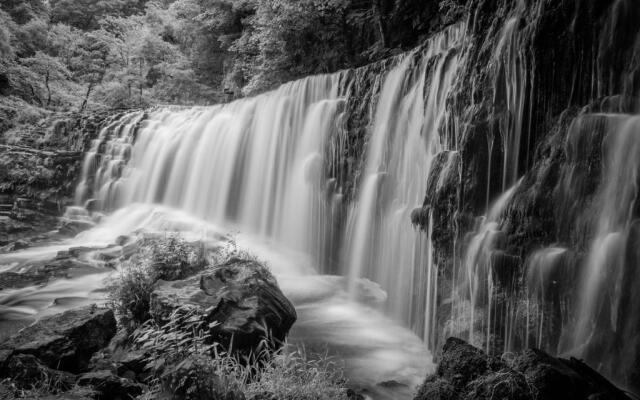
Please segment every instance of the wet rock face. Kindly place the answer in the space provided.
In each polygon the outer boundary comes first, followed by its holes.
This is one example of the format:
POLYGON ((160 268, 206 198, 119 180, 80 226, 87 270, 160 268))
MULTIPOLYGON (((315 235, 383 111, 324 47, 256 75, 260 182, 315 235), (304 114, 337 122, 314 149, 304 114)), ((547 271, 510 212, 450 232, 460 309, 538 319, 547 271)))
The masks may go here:
MULTIPOLYGON (((477 276, 481 282, 493 281, 493 302, 475 304, 477 315, 491 315, 490 327, 477 328, 492 344, 486 347, 500 350, 523 350, 537 333, 530 331, 525 322, 515 322, 504 310, 509 308, 524 311, 527 294, 540 289, 527 286, 531 259, 541 248, 560 247, 567 250, 543 282, 544 295, 531 313, 545 319, 541 345, 554 354, 559 351, 561 334, 575 314, 581 272, 596 229, 595 216, 601 213, 596 204, 606 167, 611 127, 638 110, 640 35, 640 8, 631 0, 590 0, 567 2, 551 0, 514 1, 506 0, 470 0, 465 2, 468 42, 461 50, 461 65, 447 103, 450 123, 442 129, 441 138, 448 150, 436 156, 433 162, 423 205, 412 213, 412 222, 425 231, 431 230, 434 260, 439 267, 437 331, 444 332, 456 317, 449 294, 465 286, 459 282, 467 273, 465 257, 477 223, 501 194, 520 182, 496 222, 503 238, 492 250, 490 276, 477 276), (456 165, 452 173, 443 166, 448 152, 455 152, 456 165)), ((616 321, 614 328, 602 329, 597 346, 584 355, 588 361, 623 384, 639 389, 634 371, 640 357, 637 343, 638 323, 628 317, 637 313, 637 302, 627 301, 609 317, 601 316, 603 328, 606 320, 616 321), (628 342, 630 351, 620 351, 628 342), (602 358, 616 360, 602 364, 602 358)), ((624 266, 623 297, 630 300, 635 298, 628 286, 638 279, 631 260, 624 266)), ((640 207, 635 203, 629 223, 640 216, 640 207)), ((471 295, 462 292, 458 304, 468 302, 471 295)), ((636 247, 637 243, 629 239, 627 246, 636 247)))
POLYGON ((116 332, 116 322, 112 309, 101 309, 94 306, 87 306, 44 318, 34 324, 23 329, 17 334, 0 345, 0 364, 5 372, 13 357, 24 354, 32 355, 49 368, 76 373, 87 369, 91 357, 94 353, 107 345, 116 332))
POLYGON ((125 400, 133 398, 142 394, 144 387, 128 379, 117 376, 110 371, 100 370, 85 373, 78 378, 76 383, 80 386, 88 386, 93 388, 98 393, 94 398, 98 400, 125 400))
POLYGON ((264 266, 255 261, 234 259, 215 269, 214 273, 201 275, 200 287, 207 294, 217 298, 217 306, 207 315, 207 321, 220 323, 211 329, 214 340, 218 341, 231 347, 240 349, 249 348, 255 349, 259 347, 261 341, 266 339, 272 346, 278 347, 284 341, 289 330, 297 318, 295 310, 293 306, 280 290, 274 277, 264 266))
POLYGON ((553 400, 557 399, 582 400, 597 398, 623 400, 630 400, 627 396, 595 371, 579 361, 574 359, 567 360, 553 357, 539 350, 528 350, 507 362, 491 356, 459 339, 449 338, 446 342, 442 351, 442 358, 435 375, 427 377, 414 399, 419 400, 442 399, 440 400, 468 399, 553 400))
POLYGON ((160 281, 152 294, 151 303, 151 314, 158 322, 166 321, 173 310, 185 304, 195 305, 201 308, 202 315, 209 325, 211 339, 222 344, 225 348, 248 353, 259 348, 264 340, 273 348, 278 348, 285 339, 296 318, 295 309, 288 299, 282 294, 273 275, 261 264, 255 261, 238 259, 233 259, 210 272, 206 272, 184 280, 168 282, 160 281))
POLYGON ((11 357, 2 370, 2 374, 5 378, 9 378, 13 383, 19 387, 29 387, 35 383, 46 381, 57 382, 59 389, 68 390, 75 384, 75 375, 64 371, 60 371, 50 368, 42 363, 38 358, 30 354, 19 354, 11 357))
POLYGON ((112 117, 113 111, 84 115, 71 113, 51 114, 36 125, 13 127, 7 132, 0 128, 0 247, 9 245, 18 240, 35 236, 51 230, 56 226, 58 216, 62 214, 66 206, 71 204, 80 174, 83 155, 93 138, 97 137, 101 126, 112 117))

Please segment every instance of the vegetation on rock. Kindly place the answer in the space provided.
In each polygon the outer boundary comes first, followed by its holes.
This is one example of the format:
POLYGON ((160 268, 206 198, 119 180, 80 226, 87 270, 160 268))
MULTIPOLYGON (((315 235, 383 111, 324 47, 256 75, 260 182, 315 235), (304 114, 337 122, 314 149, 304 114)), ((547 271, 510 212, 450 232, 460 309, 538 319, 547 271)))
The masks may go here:
POLYGON ((201 243, 193 245, 176 236, 170 236, 166 239, 146 238, 141 240, 136 249, 136 253, 122 263, 119 273, 109 286, 109 297, 119 317, 121 324, 132 329, 151 318, 150 311, 151 294, 158 280, 165 280, 169 281, 182 279, 193 274, 206 266, 208 262, 201 243))

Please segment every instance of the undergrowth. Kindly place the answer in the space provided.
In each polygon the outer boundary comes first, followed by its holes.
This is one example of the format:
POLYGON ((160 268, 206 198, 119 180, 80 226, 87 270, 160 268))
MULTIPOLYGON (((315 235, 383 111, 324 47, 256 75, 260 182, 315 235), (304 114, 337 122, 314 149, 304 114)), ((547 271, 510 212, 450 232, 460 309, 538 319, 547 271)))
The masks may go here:
POLYGON ((169 236, 163 239, 141 239, 135 252, 129 259, 122 261, 118 275, 108 284, 108 298, 119 317, 121 324, 129 330, 133 329, 149 319, 150 298, 155 284, 158 280, 179 280, 191 275, 204 268, 209 263, 202 243, 192 244, 188 243, 178 236, 169 236))
POLYGON ((73 400, 77 399, 82 400, 93 398, 96 392, 90 387, 75 386, 67 390, 62 389, 60 383, 51 377, 42 377, 38 380, 35 380, 30 388, 24 388, 17 385, 10 379, 0 381, 0 398, 4 400, 25 399, 33 399, 50 398, 50 396, 57 394, 59 399, 73 400))
POLYGON ((211 326, 202 321, 197 307, 185 306, 173 311, 165 325, 160 326, 151 319, 134 333, 134 345, 147 353, 147 367, 153 377, 149 391, 142 397, 149 399, 165 396, 176 399, 198 399, 202 398, 223 399, 285 399, 312 400, 346 399, 345 382, 340 365, 325 354, 309 354, 302 348, 289 345, 277 350, 268 349, 264 346, 261 354, 243 357, 223 351, 216 344, 211 342, 207 332, 211 326))

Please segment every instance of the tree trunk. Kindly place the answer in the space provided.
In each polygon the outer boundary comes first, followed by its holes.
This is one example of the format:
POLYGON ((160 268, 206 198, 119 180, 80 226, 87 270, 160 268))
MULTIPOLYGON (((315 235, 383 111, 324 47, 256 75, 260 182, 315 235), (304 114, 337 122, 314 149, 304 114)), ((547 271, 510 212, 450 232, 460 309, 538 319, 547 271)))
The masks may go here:
POLYGON ((45 86, 47 90, 47 98, 46 105, 47 109, 50 105, 51 101, 51 91, 49 83, 50 77, 50 73, 48 70, 45 76, 45 86))
POLYGON ((82 113, 84 110, 88 102, 88 99, 93 88, 94 84, 93 82, 91 83, 89 83, 85 97, 81 105, 79 112, 82 113))

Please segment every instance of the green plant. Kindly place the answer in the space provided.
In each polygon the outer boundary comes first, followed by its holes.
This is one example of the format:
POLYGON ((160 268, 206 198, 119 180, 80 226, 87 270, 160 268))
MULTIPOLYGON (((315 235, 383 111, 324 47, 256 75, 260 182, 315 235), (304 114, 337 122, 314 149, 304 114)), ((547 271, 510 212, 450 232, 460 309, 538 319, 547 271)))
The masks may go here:
POLYGON ((206 253, 202 243, 190 244, 177 236, 169 236, 163 239, 147 238, 139 240, 136 252, 127 260, 121 262, 119 272, 108 286, 110 302, 119 316, 121 322, 128 330, 132 330, 149 319, 150 300, 155 284, 159 280, 174 280, 183 279, 204 268, 207 264, 206 253))
POLYGON ((59 395, 55 398, 62 398, 71 400, 76 399, 83 399, 92 398, 96 392, 92 388, 88 387, 74 386, 67 390, 62 389, 59 381, 51 376, 43 376, 40 380, 34 381, 30 388, 19 387, 12 379, 7 379, 0 381, 0 398, 7 400, 22 399, 32 399, 47 398, 53 395, 59 395))
POLYGON ((150 305, 150 299, 155 283, 153 276, 149 273, 149 265, 126 262, 121 268, 117 276, 111 281, 107 287, 109 292, 108 297, 111 304, 119 317, 121 323, 126 329, 131 330, 136 326, 147 321, 150 317, 149 311, 150 305))
POLYGON ((197 307, 186 305, 172 312, 167 323, 161 326, 150 320, 134 332, 134 345, 146 352, 148 360, 147 367, 154 377, 147 399, 162 392, 176 399, 214 398, 229 399, 260 397, 281 399, 324 400, 346 398, 342 368, 326 354, 310 354, 303 348, 289 345, 277 351, 263 350, 268 356, 242 358, 224 351, 215 343, 211 343, 207 332, 211 326, 204 323, 200 316, 202 311, 197 307))
POLYGON ((154 241, 150 242, 150 261, 152 264, 152 271, 156 279, 169 280, 176 280, 183 279, 203 269, 207 264, 206 255, 203 242, 198 242, 195 246, 186 242, 178 236, 170 236, 164 240, 154 241))

